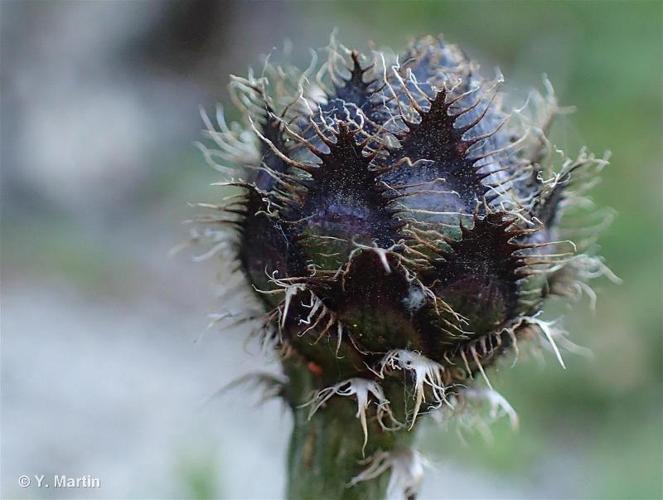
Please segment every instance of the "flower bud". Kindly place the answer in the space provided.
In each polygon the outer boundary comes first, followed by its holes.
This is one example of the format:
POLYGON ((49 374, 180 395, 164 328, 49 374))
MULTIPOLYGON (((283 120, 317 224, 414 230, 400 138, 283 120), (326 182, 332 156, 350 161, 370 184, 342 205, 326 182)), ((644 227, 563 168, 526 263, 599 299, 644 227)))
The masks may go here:
MULTIPOLYGON (((591 255, 592 239, 574 243, 564 217, 568 206, 582 207, 584 191, 608 161, 583 151, 575 158, 553 157, 545 134, 558 108, 549 83, 547 96, 533 92, 524 108, 508 107, 501 74, 485 80, 460 49, 438 38, 424 37, 398 57, 380 51, 368 56, 331 42, 326 62, 302 72, 267 64, 260 77, 232 78, 231 93, 242 114, 242 124, 227 125, 221 113, 216 127, 205 117, 214 146, 203 146, 204 153, 227 174, 227 183, 241 188, 242 195, 220 211, 221 216, 210 225, 214 242, 230 237, 234 256, 263 307, 263 335, 285 355, 286 362, 312 374, 311 419, 336 397, 354 400, 366 447, 370 421, 378 419, 382 431, 412 429, 422 412, 462 400, 462 389, 479 375, 491 386, 485 370, 506 353, 517 351, 519 340, 538 336, 562 359, 557 345, 569 342, 556 324, 539 319, 545 299, 555 295, 571 297, 589 289, 586 280, 608 272, 600 258, 591 255)), ((498 402, 492 388, 467 394, 488 394, 498 402)))

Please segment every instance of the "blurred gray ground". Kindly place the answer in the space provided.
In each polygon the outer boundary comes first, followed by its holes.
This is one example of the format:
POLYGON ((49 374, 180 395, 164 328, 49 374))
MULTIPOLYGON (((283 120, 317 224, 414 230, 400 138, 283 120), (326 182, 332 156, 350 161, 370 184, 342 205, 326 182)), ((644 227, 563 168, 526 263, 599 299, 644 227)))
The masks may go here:
POLYGON ((619 3, 594 2, 588 7, 512 4, 507 17, 484 2, 451 9, 439 2, 406 3, 336 2, 323 4, 233 1, 156 2, 5 1, 1 2, 0 95, 2 186, 2 284, 1 293, 2 401, 0 498, 282 498, 289 417, 276 401, 255 409, 260 393, 235 390, 216 397, 218 389, 244 374, 263 369, 276 371, 241 328, 206 331, 207 315, 233 305, 214 298, 214 291, 229 284, 214 261, 193 265, 184 254, 170 259, 167 251, 187 236, 181 221, 193 215, 187 201, 213 201, 219 194, 207 184, 218 180, 191 144, 200 136, 199 104, 211 111, 215 102, 226 100, 228 73, 242 74, 287 37, 294 41, 300 61, 307 57, 306 47, 323 47, 333 26, 341 28, 342 39, 363 48, 368 39, 400 45, 411 35, 443 31, 478 55, 477 46, 490 51, 487 58, 512 69, 506 76, 550 73, 558 89, 578 89, 566 102, 579 103, 585 123, 562 131, 574 141, 614 149, 617 169, 598 196, 624 214, 606 239, 606 253, 626 282, 623 288, 601 296, 598 315, 570 322, 597 354, 594 363, 570 358, 565 374, 551 363, 543 369, 526 362, 495 380, 520 412, 524 428, 516 435, 498 426, 493 444, 462 443, 432 427, 421 442, 438 471, 428 471, 422 498, 655 498, 660 489, 660 271, 660 246, 655 237, 623 250, 646 229, 660 236, 659 200, 660 112, 642 97, 660 94, 660 52, 650 50, 660 38, 660 24, 647 24, 657 9, 620 9, 619 3), (98 475, 103 486, 98 490, 19 489, 19 474, 98 475), (475 19, 492 19, 489 31, 475 19))

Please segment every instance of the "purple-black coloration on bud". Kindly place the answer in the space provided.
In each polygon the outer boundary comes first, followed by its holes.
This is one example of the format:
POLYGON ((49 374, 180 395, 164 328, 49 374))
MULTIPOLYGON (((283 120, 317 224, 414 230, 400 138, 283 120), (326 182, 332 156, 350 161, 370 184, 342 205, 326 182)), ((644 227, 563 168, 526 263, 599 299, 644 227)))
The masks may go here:
MULTIPOLYGON (((207 158, 226 175, 226 183, 242 190, 217 209, 221 216, 208 219, 206 233, 218 251, 225 249, 240 266, 263 310, 246 316, 260 323, 263 339, 280 351, 287 378, 280 391, 295 410, 295 433, 290 458, 291 498, 332 495, 337 486, 346 498, 391 467, 392 477, 405 466, 396 460, 420 460, 415 452, 407 452, 408 434, 423 411, 451 409, 483 393, 491 405, 512 415, 513 410, 492 391, 485 369, 505 353, 517 352, 520 339, 537 336, 561 358, 558 346, 572 345, 560 328, 539 318, 544 299, 552 295, 575 297, 584 291, 594 297, 587 280, 609 272, 600 259, 592 254, 594 241, 589 231, 576 243, 570 239, 580 228, 567 225, 564 211, 571 206, 582 208, 581 198, 607 161, 582 151, 574 160, 557 154, 545 136, 558 107, 548 83, 546 96, 532 92, 522 108, 509 108, 500 76, 485 80, 457 47, 430 36, 417 41, 401 56, 378 51, 367 57, 331 42, 326 61, 319 65, 314 61, 305 72, 266 63, 260 77, 233 78, 230 88, 244 121, 227 125, 221 112, 216 126, 204 115, 211 146, 200 145, 207 158), (345 425, 346 417, 359 419, 357 442, 339 450, 330 445, 337 424, 345 425), (478 375, 485 379, 488 389, 462 393, 478 375), (357 460, 369 451, 378 461, 362 472, 357 460), (317 478, 318 486, 306 485, 307 466, 317 478)), ((404 478, 412 495, 417 478, 404 478)), ((378 489, 355 494, 377 495, 378 489)))

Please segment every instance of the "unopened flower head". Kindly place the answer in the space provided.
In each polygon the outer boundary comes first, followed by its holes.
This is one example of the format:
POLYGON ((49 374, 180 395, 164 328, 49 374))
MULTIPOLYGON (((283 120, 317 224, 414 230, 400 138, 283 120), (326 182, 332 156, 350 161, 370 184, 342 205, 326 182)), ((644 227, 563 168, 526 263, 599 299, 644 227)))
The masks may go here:
MULTIPOLYGON (((412 428, 423 412, 448 406, 475 380, 484 379, 488 394, 494 394, 486 369, 508 353, 514 356, 522 339, 538 335, 563 363, 557 339, 572 346, 557 323, 540 319, 545 300, 552 296, 576 297, 584 292, 595 300, 587 281, 610 273, 595 251, 593 227, 597 227, 596 212, 584 197, 608 159, 583 151, 568 157, 550 143, 545 136, 559 108, 548 80, 543 94, 534 91, 519 105, 510 106, 501 73, 486 79, 459 48, 438 38, 424 36, 398 55, 385 51, 358 53, 333 41, 304 71, 267 62, 260 72, 233 78, 229 88, 242 120, 228 124, 221 109, 215 123, 204 113, 207 141, 200 146, 208 160, 225 175, 222 184, 240 189, 220 206, 212 206, 204 224, 211 252, 225 252, 240 270, 261 305, 246 316, 261 321, 263 337, 288 360, 311 373, 315 384, 308 400, 313 419, 334 398, 355 398, 365 441, 368 414, 383 419, 386 413, 399 432, 412 428), (400 412, 390 397, 398 392, 407 394, 400 412), (576 213, 589 207, 587 229, 576 213), (567 208, 576 207, 573 224, 567 223, 567 208)), ((507 402, 498 402, 515 419, 507 402)))

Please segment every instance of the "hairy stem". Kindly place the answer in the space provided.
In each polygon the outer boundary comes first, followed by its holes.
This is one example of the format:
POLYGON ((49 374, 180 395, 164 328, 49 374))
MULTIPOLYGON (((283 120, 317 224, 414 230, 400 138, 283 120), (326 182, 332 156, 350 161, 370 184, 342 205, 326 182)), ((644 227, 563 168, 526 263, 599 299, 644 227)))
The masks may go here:
POLYGON ((368 466, 360 462, 379 450, 388 451, 396 448, 409 447, 414 437, 414 432, 404 429, 396 431, 383 431, 376 420, 374 411, 368 414, 368 440, 363 450, 364 436, 357 415, 357 403, 354 397, 333 397, 309 419, 310 407, 301 407, 296 401, 305 402, 315 390, 315 377, 307 369, 293 363, 285 366, 290 380, 288 391, 293 404, 294 426, 289 446, 287 498, 291 500, 355 500, 379 500, 385 498, 389 475, 385 473, 376 478, 350 486, 350 481, 368 466))

